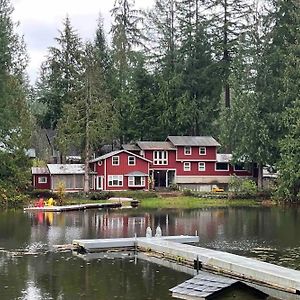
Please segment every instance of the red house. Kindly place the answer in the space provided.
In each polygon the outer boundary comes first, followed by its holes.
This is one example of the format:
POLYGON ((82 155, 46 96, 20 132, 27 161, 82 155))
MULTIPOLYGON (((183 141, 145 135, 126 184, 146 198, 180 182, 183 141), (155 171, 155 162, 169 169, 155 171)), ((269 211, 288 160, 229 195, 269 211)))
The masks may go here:
MULTIPOLYGON (((138 189, 147 190, 155 188, 165 188, 175 184, 181 189, 187 189, 201 191, 210 191, 214 186, 227 187, 231 175, 246 177, 253 177, 252 173, 244 169, 242 165, 235 165, 231 164, 232 154, 218 154, 217 150, 220 145, 212 136, 168 136, 165 141, 140 141, 134 144, 127 144, 122 146, 122 150, 114 151, 90 160, 90 186, 91 190, 99 191, 104 190, 136 190, 138 189)), ((47 189, 56 190, 59 181, 64 181, 67 191, 79 191, 83 189, 83 179, 84 169, 83 165, 68 165, 50 164, 45 168, 32 168, 33 180, 33 186, 40 189, 47 189)))
POLYGON ((165 142, 138 142, 134 145, 123 145, 124 149, 133 151, 153 162, 150 165, 149 175, 152 183, 152 188, 168 187, 172 184, 176 184, 181 189, 185 189, 210 191, 215 186, 227 186, 231 175, 250 177, 253 175, 245 170, 242 165, 237 166, 231 165, 230 161, 233 155, 229 154, 217 154, 217 149, 220 145, 212 136, 168 136, 165 142))
POLYGON ((90 169, 94 171, 97 175, 93 175, 92 181, 94 190, 135 190, 140 189, 145 190, 149 190, 149 168, 151 161, 134 153, 124 150, 117 150, 119 151, 114 151, 94 159, 90 161, 90 169))

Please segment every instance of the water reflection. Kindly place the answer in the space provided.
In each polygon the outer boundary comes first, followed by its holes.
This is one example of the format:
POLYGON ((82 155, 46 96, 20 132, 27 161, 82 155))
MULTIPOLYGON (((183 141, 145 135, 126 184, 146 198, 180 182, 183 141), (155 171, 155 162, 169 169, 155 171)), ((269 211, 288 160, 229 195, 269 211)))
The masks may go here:
POLYGON ((180 210, 166 210, 144 211, 139 209, 102 211, 98 210, 90 210, 83 212, 45 213, 0 212, 0 277, 1 299, 114 299, 171 299, 167 289, 185 280, 187 275, 143 261, 134 264, 134 259, 126 257, 112 260, 108 258, 97 259, 91 262, 85 262, 66 253, 51 253, 53 245, 70 244, 73 239, 79 239, 120 237, 145 236, 146 229, 149 225, 153 231, 159 225, 164 235, 176 235, 185 234, 194 235, 197 230, 200 237, 200 246, 226 251, 256 258, 296 269, 300 269, 300 240, 298 232, 300 227, 299 208, 220 208, 214 209, 180 210))

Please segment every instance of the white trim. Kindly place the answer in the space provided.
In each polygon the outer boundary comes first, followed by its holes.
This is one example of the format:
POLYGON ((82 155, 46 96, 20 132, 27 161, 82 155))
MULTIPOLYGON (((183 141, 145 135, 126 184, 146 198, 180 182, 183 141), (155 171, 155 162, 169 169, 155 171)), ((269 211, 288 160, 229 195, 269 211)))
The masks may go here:
POLYGON ((201 172, 205 172, 206 170, 206 166, 205 162, 198 162, 198 171, 201 172), (205 167, 201 169, 200 166, 201 166, 205 167))
POLYGON ((113 156, 112 157, 112 166, 119 166, 120 164, 120 156, 119 155, 115 155, 113 156), (116 163, 114 163, 114 158, 117 158, 118 160, 118 162, 116 163))
POLYGON ((107 160, 105 160, 104 163, 104 190, 108 189, 107 188, 107 160))
POLYGON ((207 153, 207 149, 206 148, 208 147, 204 146, 199 146, 199 155, 202 156, 206 155, 207 153), (204 153, 201 153, 201 149, 204 149, 205 150, 204 153))
POLYGON ((233 171, 236 172, 247 172, 252 173, 246 169, 238 170, 236 170, 235 165, 237 164, 234 164, 233 167, 233 171))
POLYGON ((42 177, 38 176, 38 184, 44 184, 48 183, 48 178, 45 176, 40 176, 42 177), (41 181, 41 179, 46 179, 43 181, 41 181))
POLYGON ((124 180, 123 175, 108 175, 108 187, 123 187, 124 185, 124 180), (113 181, 116 181, 114 180, 118 181, 118 183, 116 186, 115 184, 114 186, 113 181), (110 180, 112 183, 113 184, 110 184, 110 180), (122 183, 123 184, 119 184, 121 181, 122 183), (118 177, 117 179, 115 178, 118 177))
POLYGON ((128 179, 128 187, 145 187, 145 176, 129 176, 128 179), (135 180, 137 177, 141 178, 141 184, 139 185, 138 186, 135 182, 135 180), (133 181, 133 184, 129 183, 133 181))
POLYGON ((136 164, 136 157, 134 156, 128 156, 127 160, 128 166, 135 166, 136 164), (130 157, 131 158, 135 159, 133 160, 133 164, 130 164, 129 161, 130 157))
POLYGON ((103 176, 96 176, 96 190, 103 190, 103 176), (99 187, 99 178, 101 182, 101 187, 99 187))
POLYGON ((189 162, 184 162, 183 165, 183 171, 186 172, 191 171, 191 163, 189 162))
POLYGON ((184 155, 192 155, 192 147, 190 146, 184 146, 184 155), (186 150, 189 149, 189 151, 186 150))
POLYGON ((198 162, 200 161, 211 162, 215 162, 218 160, 214 159, 215 160, 210 159, 206 159, 201 157, 202 158, 194 159, 177 159, 176 161, 182 162, 187 161, 196 162, 194 161, 198 162))
POLYGON ((161 166, 161 165, 163 166, 168 165, 168 151, 166 150, 153 150, 153 165, 157 166, 161 166), (157 157, 156 153, 161 153, 162 158, 157 157), (164 162, 166 163, 158 163, 156 162, 161 162, 159 161, 164 162))
POLYGON ((218 172, 228 172, 229 170, 229 163, 227 162, 215 162, 215 171, 218 172), (217 169, 217 164, 227 164, 227 169, 221 169, 223 170, 217 169))

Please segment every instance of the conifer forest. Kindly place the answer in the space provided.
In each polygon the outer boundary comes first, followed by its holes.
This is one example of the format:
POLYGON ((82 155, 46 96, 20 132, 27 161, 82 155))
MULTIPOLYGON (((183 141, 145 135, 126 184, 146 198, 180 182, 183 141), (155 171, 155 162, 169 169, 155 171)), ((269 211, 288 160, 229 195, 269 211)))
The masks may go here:
POLYGON ((35 83, 31 84, 25 70, 29 59, 23 39, 17 32, 17 24, 12 20, 13 7, 10 0, 0 0, 0 201, 8 198, 16 201, 29 184, 31 162, 26 154, 26 149, 33 148, 40 130, 48 129, 56 132, 56 146, 60 153, 67 153, 72 147, 78 149, 87 160, 104 145, 112 145, 117 148, 121 144, 141 140, 164 140, 169 135, 213 136, 221 143, 223 153, 232 153, 234 159, 263 166, 270 166, 278 171, 279 175, 275 193, 281 200, 298 201, 300 197, 300 0, 155 0, 151 10, 138 10, 133 0, 115 0, 111 13, 112 22, 109 34, 104 30, 101 6, 93 39, 86 41, 78 34, 69 17, 64 18, 40 68, 39 75, 35 83))

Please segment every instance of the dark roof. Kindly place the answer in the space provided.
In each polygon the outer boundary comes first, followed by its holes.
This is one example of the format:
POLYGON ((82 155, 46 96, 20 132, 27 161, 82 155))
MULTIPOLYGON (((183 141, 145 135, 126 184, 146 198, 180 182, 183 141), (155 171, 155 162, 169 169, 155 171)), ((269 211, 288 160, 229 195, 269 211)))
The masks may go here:
POLYGON ((142 150, 176 150, 171 143, 167 141, 163 142, 159 141, 139 141, 141 142, 137 142, 137 144, 140 148, 142 150))
POLYGON ((233 288, 242 288, 250 291, 254 293, 261 298, 258 299, 264 299, 268 296, 266 294, 237 280, 201 271, 199 271, 199 274, 192 278, 186 281, 171 289, 172 295, 173 297, 181 299, 211 299, 218 295, 223 291, 227 290, 232 287, 233 288))
POLYGON ((220 146, 220 144, 211 136, 168 136, 167 139, 168 140, 175 146, 220 146))
POLYGON ((140 151, 141 149, 135 144, 123 144, 122 147, 124 150, 131 151, 140 151))

